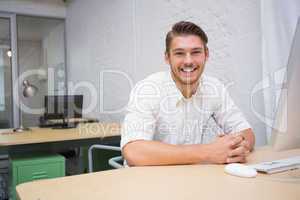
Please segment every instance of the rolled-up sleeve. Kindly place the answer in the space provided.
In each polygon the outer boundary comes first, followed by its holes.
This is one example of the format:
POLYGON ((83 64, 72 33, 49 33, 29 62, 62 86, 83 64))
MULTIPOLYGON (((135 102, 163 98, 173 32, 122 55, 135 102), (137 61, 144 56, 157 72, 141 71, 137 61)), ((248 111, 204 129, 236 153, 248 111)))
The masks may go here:
POLYGON ((127 113, 122 124, 121 133, 121 148, 123 148, 127 143, 138 140, 153 140, 156 126, 156 111, 158 108, 159 93, 159 89, 157 85, 151 82, 147 81, 143 81, 138 83, 131 92, 129 102, 127 108, 127 113))
POLYGON ((237 107, 224 86, 225 85, 221 85, 221 87, 219 91, 220 93, 219 95, 220 99, 219 104, 213 114, 213 116, 216 122, 223 130, 225 134, 227 134, 236 133, 252 127, 250 125, 239 108, 237 107))

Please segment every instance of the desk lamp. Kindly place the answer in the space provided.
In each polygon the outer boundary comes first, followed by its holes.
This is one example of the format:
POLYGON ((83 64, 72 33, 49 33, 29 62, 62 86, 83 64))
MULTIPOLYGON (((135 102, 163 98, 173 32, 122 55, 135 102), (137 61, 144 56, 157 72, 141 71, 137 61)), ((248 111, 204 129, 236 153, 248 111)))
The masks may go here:
MULTIPOLYGON (((33 97, 38 92, 38 88, 35 86, 31 84, 26 80, 24 80, 23 83, 23 93, 22 93, 25 98, 33 97)), ((23 127, 22 118, 22 102, 20 105, 20 117, 19 115, 20 123, 20 127, 19 127, 15 129, 14 128, 14 132, 18 132, 29 131, 30 129, 26 127, 23 127)))

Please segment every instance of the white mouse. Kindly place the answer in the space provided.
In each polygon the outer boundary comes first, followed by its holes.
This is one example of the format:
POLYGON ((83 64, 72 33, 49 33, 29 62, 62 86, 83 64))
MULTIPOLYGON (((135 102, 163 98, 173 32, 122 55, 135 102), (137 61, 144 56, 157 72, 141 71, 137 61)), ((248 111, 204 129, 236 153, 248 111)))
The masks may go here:
POLYGON ((253 168, 250 167, 243 164, 237 163, 230 163, 232 164, 227 164, 224 169, 225 172, 231 175, 242 177, 248 177, 246 178, 256 177, 257 173, 257 171, 253 168))

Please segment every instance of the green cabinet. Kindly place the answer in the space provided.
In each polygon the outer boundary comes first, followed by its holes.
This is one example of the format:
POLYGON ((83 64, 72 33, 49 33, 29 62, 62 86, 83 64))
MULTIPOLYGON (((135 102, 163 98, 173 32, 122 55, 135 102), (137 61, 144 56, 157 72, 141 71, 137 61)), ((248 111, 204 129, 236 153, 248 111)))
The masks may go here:
POLYGON ((11 155, 10 158, 10 196, 12 200, 16 200, 16 186, 21 183, 42 179, 60 177, 65 176, 65 159, 62 155, 54 154, 34 153, 36 154, 15 155, 11 155))

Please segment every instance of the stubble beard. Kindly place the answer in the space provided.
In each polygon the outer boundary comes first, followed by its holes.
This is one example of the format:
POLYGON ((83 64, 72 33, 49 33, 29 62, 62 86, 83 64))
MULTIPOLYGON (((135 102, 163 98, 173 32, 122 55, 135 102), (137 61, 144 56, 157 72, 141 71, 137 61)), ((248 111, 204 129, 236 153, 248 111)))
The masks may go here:
MULTIPOLYGON (((175 82, 179 83, 182 87, 187 88, 191 87, 193 85, 197 84, 203 72, 203 70, 197 79, 193 80, 190 79, 190 77, 188 77, 185 79, 181 77, 176 72, 175 73, 173 68, 171 65, 171 70, 172 76, 175 82)), ((197 69, 195 70, 200 70, 201 66, 197 66, 197 69)))

